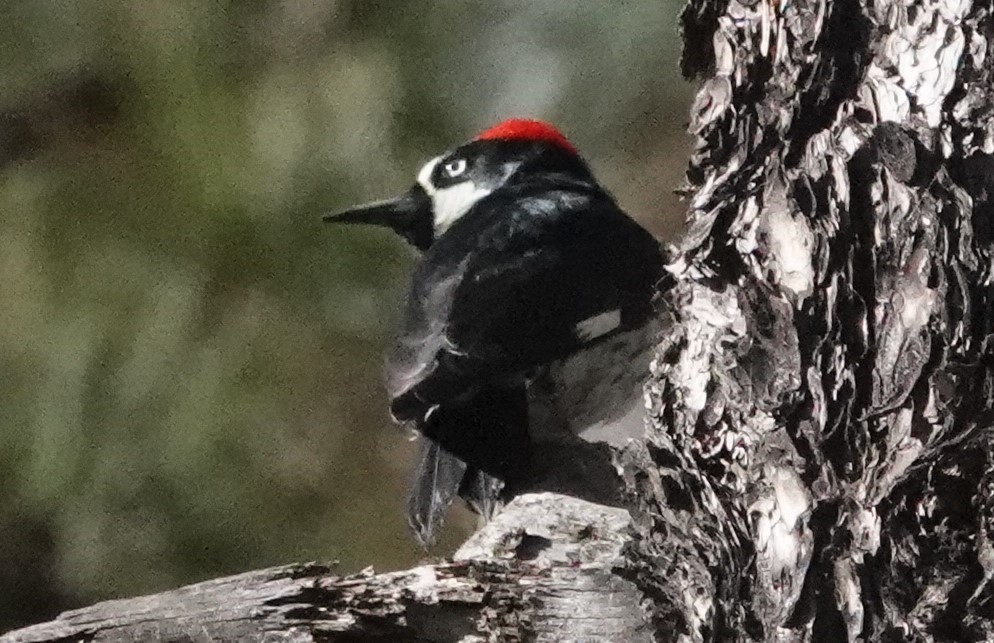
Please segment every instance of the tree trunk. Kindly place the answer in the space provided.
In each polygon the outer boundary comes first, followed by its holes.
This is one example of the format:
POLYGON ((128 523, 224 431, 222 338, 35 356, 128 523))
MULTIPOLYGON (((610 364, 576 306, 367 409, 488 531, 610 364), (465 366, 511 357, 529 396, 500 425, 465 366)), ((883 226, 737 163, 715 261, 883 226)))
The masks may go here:
POLYGON ((657 625, 696 640, 992 640, 991 593, 984 583, 994 571, 994 551, 988 541, 994 480, 990 444, 994 392, 991 215, 994 184, 990 4, 944 0, 751 2, 697 2, 685 12, 685 73, 706 77, 691 118, 699 143, 690 168, 690 229, 669 269, 672 279, 662 298, 673 322, 658 351, 648 443, 628 461, 630 491, 637 506, 636 541, 630 561, 657 625))
POLYGON ((107 603, 2 637, 0 641, 137 640, 152 633, 164 640, 318 640, 893 641, 994 640, 994 543, 994 410, 992 242, 994 231, 994 20, 990 4, 958 0, 694 0, 684 14, 684 72, 703 81, 690 122, 698 141, 689 169, 690 229, 673 253, 659 302, 667 322, 647 392, 649 423, 646 441, 619 455, 633 518, 630 525, 611 510, 557 496, 519 497, 465 554, 470 560, 378 576, 329 577, 323 568, 297 567, 258 572, 141 599, 107 603), (560 518, 536 522, 554 507, 560 518))

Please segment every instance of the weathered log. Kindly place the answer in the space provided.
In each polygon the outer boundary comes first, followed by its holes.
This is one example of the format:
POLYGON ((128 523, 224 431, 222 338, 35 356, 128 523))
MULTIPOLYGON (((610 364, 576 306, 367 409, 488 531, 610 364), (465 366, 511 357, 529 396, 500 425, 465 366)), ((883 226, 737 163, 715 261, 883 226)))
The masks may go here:
POLYGON ((62 641, 132 642, 137 641, 297 641, 359 640, 368 641, 563 641, 652 641, 634 584, 613 572, 625 540, 628 512, 553 494, 532 494, 516 498, 495 521, 473 536, 457 553, 455 561, 378 575, 369 570, 347 576, 335 576, 329 566, 312 563, 271 568, 204 582, 154 595, 105 602, 60 615, 56 620, 0 636, 1 643, 36 643, 62 641))

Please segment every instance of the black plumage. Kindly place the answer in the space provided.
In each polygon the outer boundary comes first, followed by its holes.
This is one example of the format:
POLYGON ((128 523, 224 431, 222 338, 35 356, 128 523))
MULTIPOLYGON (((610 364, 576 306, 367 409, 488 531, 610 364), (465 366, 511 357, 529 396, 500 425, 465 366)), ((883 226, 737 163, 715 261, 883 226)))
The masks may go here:
MULTIPOLYGON (((388 362, 388 389, 395 419, 414 422, 419 432, 485 473, 504 480, 526 465, 528 457, 524 388, 542 367, 646 322, 651 315, 650 297, 662 263, 656 241, 622 212, 609 196, 597 188, 562 177, 542 177, 542 181, 525 181, 481 200, 430 247, 414 270, 404 324, 388 362), (577 334, 577 325, 600 314, 620 311, 620 325, 608 334, 589 340, 577 334), (519 390, 517 401, 493 397, 493 390, 519 390), (505 422, 509 404, 521 404, 512 422, 505 422)), ((432 530, 421 526, 437 524, 452 495, 442 493, 437 503, 415 498, 412 522, 430 540, 432 530)), ((435 496, 432 489, 418 492, 435 496)))
POLYGON ((502 489, 529 474, 535 432, 573 434, 618 414, 610 396, 596 388, 618 389, 618 404, 629 404, 636 398, 647 364, 629 362, 634 354, 646 352, 652 343, 639 332, 654 320, 651 300, 664 263, 660 247, 652 236, 621 211, 610 194, 597 184, 584 161, 560 140, 475 140, 428 164, 412 191, 392 203, 399 215, 389 217, 390 201, 339 215, 339 221, 386 224, 423 251, 411 278, 402 325, 388 359, 387 387, 394 419, 413 426, 425 438, 409 503, 410 521, 421 543, 430 545, 449 505, 458 493, 483 515, 489 515, 498 504, 502 489), (597 403, 576 416, 555 401, 595 398, 597 403), (557 426, 529 427, 536 406, 544 406, 542 423, 557 426), (626 362, 610 370, 600 361, 615 356, 626 362), (431 240, 425 238, 426 219, 436 222, 431 240), (597 354, 597 360, 577 359, 584 354, 597 354))

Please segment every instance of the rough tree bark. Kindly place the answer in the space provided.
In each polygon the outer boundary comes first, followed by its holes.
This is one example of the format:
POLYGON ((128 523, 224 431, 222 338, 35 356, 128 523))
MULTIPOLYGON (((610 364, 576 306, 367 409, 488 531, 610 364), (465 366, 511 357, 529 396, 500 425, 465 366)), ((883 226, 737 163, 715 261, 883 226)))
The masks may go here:
POLYGON ((335 578, 314 567, 258 572, 157 596, 101 605, 1 637, 0 641, 135 640, 152 633, 166 640, 412 640, 905 641, 994 640, 994 450, 993 262, 994 254, 994 20, 990 3, 950 0, 695 0, 684 13, 684 73, 702 81, 690 127, 699 140, 689 170, 690 230, 674 250, 659 304, 668 321, 647 391, 647 439, 619 456, 633 515, 631 524, 607 510, 553 496, 521 498, 460 561, 389 574, 335 578), (539 525, 537 515, 558 507, 561 517, 539 525))
POLYGON ((691 117, 700 141, 690 166, 691 226, 670 269, 673 279, 663 298, 674 321, 659 350, 652 390, 652 425, 646 447, 629 460, 630 488, 637 504, 636 537, 630 559, 639 586, 653 599, 650 612, 658 625, 695 640, 993 640, 992 597, 986 581, 994 570, 994 551, 989 543, 994 475, 990 447, 994 387, 991 218, 994 148, 990 3, 950 0, 751 2, 697 2, 685 14, 685 73, 707 77, 691 117))

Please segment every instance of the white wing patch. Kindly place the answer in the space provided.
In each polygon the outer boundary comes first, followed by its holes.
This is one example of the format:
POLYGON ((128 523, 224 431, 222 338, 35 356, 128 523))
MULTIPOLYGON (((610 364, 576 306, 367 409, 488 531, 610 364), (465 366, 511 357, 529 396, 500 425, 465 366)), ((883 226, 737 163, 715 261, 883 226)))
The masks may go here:
POLYGON ((575 325, 575 335, 583 342, 588 342, 598 338, 614 330, 620 326, 621 322, 621 311, 617 309, 595 315, 580 322, 575 325))

